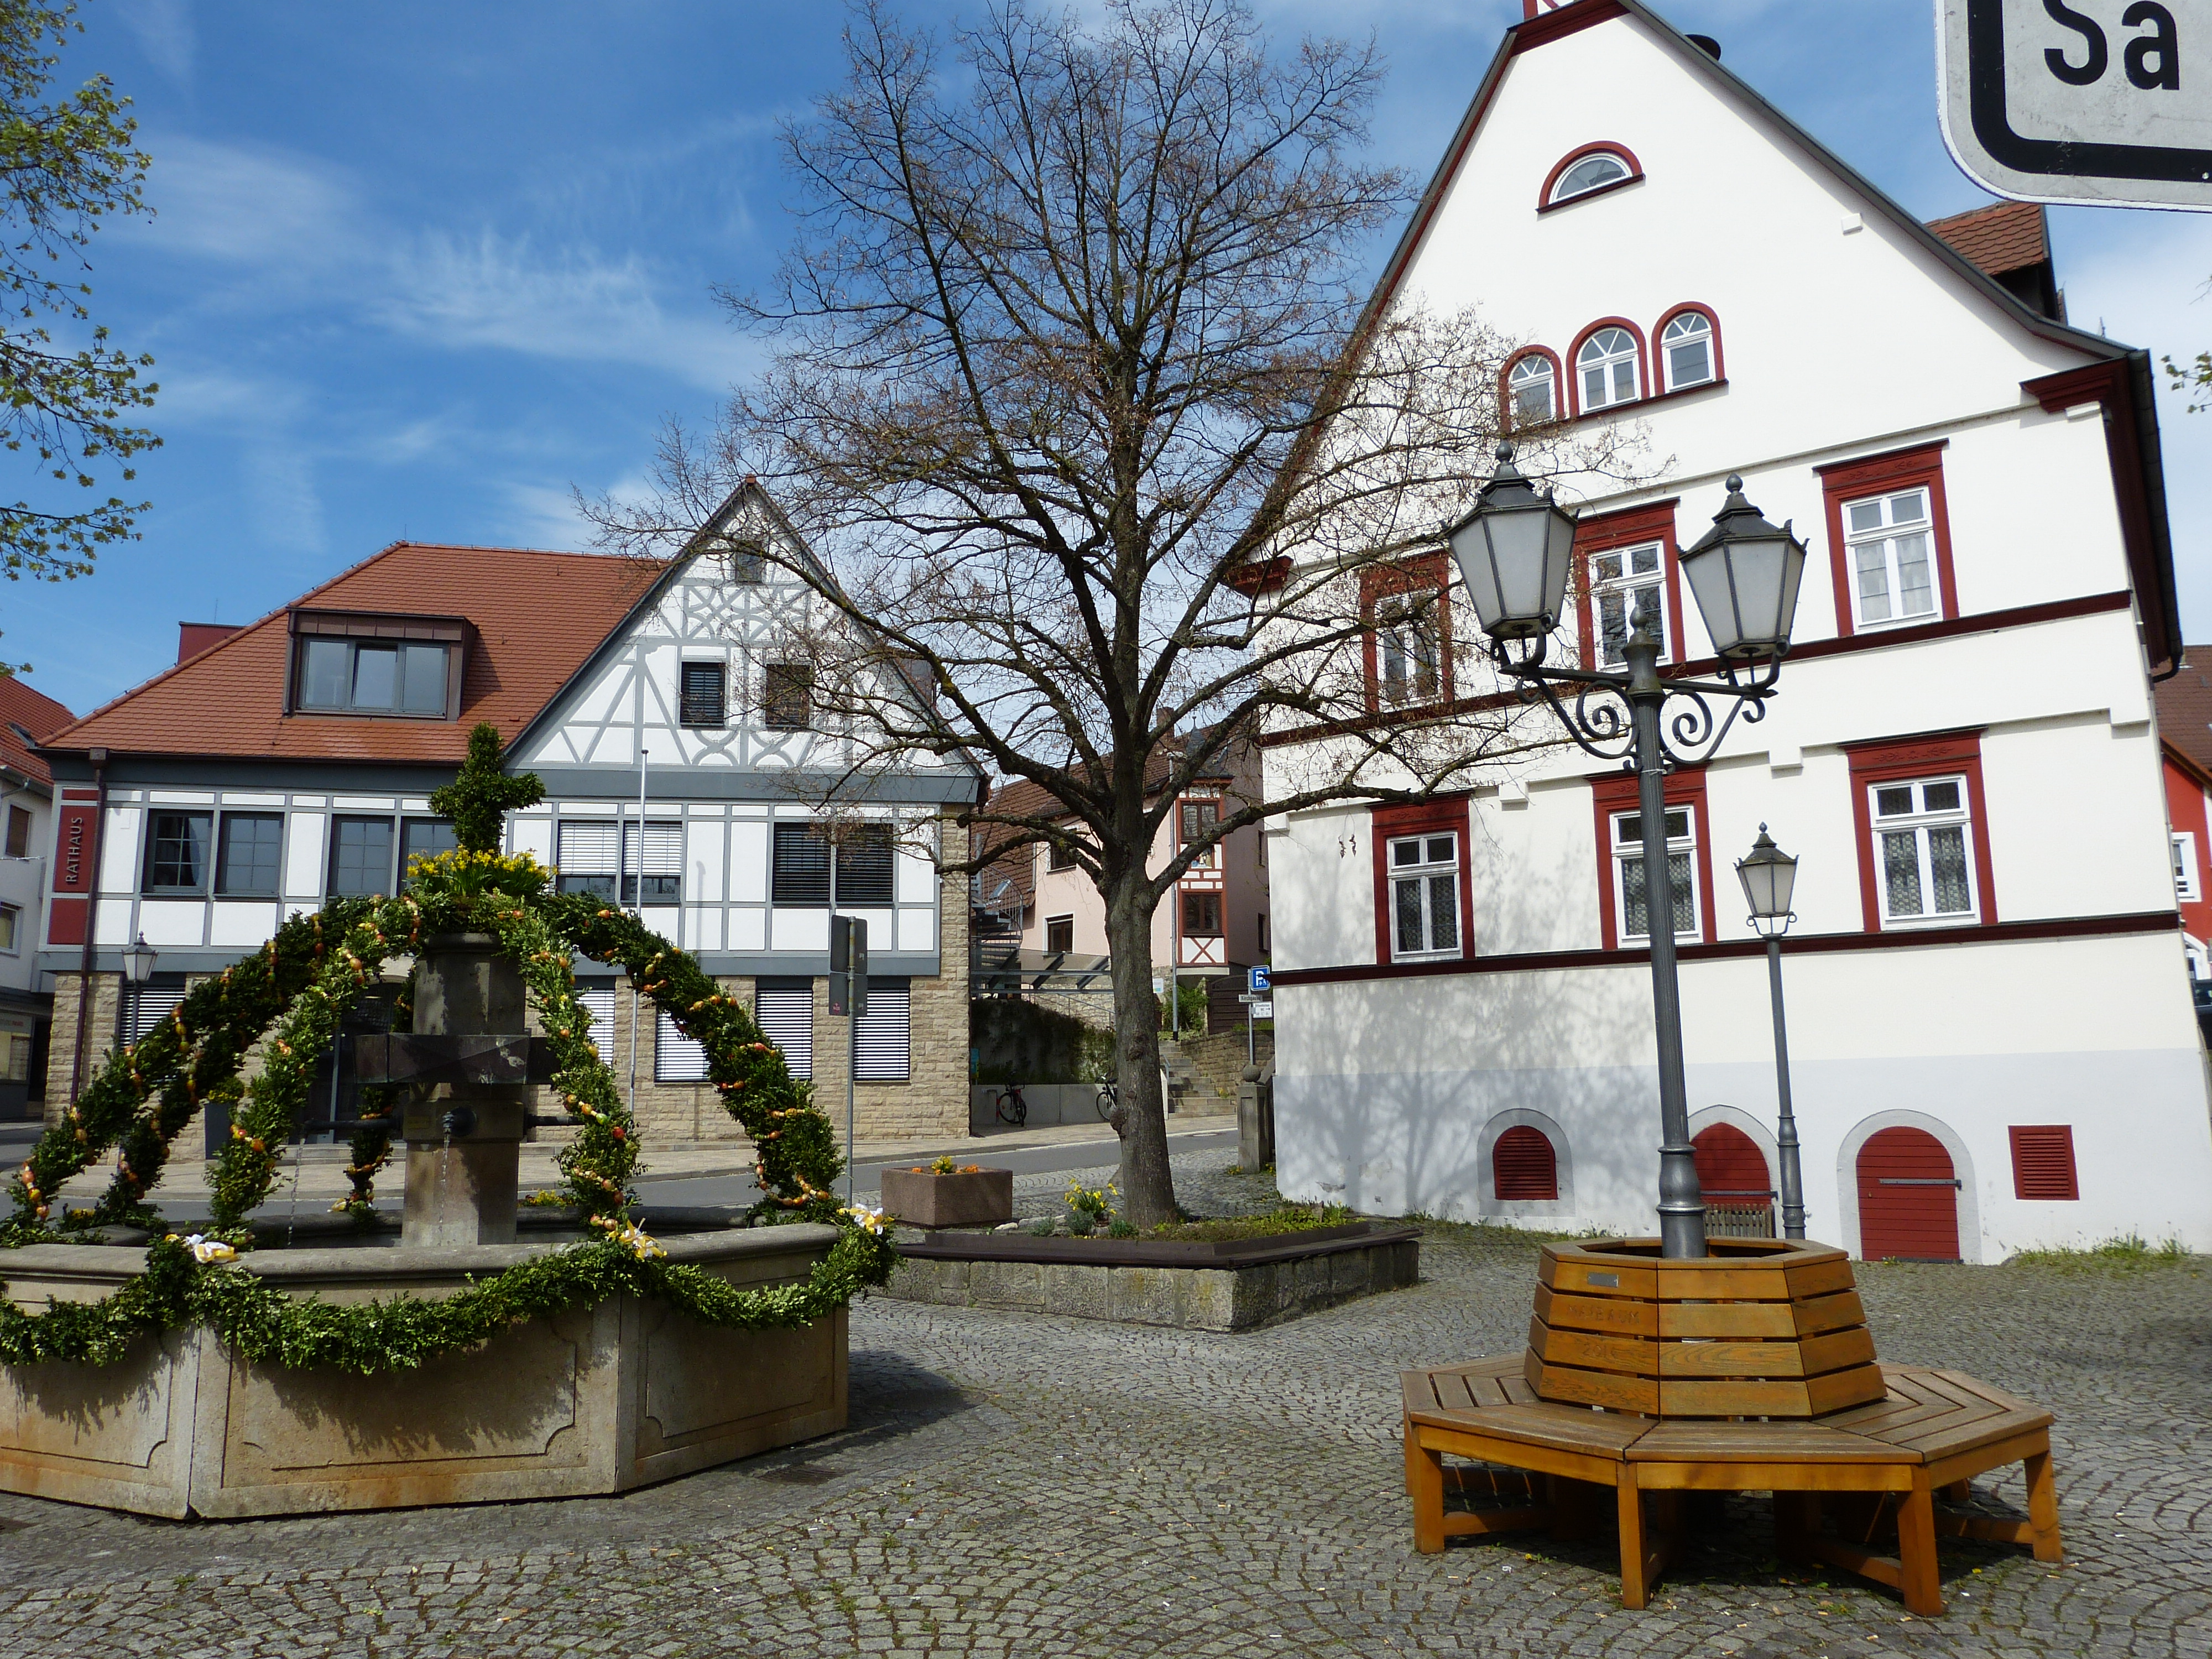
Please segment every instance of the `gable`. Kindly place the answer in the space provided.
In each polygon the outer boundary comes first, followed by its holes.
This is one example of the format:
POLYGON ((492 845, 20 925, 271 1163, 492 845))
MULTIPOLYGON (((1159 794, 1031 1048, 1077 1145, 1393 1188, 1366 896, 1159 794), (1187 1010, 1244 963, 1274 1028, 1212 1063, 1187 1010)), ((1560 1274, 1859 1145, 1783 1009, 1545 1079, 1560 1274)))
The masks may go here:
MULTIPOLYGON (((1589 324, 1620 317, 1649 337, 1672 307, 1695 301, 1719 315, 1729 391, 1701 406, 1699 443, 1748 458, 1817 448, 1840 440, 2022 404, 2021 381, 2118 353, 2027 313, 1680 35, 1634 6, 1589 6, 1596 21, 1517 52, 1510 40, 1486 82, 1455 163, 1447 165, 1401 254, 1395 295, 1445 312, 1475 304, 1494 327, 1567 356, 1589 324), (1639 163, 1640 180, 1540 213, 1542 187, 1561 158, 1598 140, 1620 145, 1639 163)), ((1566 9, 1538 21, 1557 28, 1566 9)))

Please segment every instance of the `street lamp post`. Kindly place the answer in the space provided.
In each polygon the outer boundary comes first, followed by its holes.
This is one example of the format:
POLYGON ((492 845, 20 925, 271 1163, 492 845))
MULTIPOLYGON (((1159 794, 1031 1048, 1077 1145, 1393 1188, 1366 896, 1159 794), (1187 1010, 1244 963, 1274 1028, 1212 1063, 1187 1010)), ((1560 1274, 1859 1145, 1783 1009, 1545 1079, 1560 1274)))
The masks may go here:
POLYGON ((1780 1180, 1784 1237, 1805 1238, 1805 1214, 1798 1135, 1792 1107, 1779 943, 1794 919, 1791 900, 1797 860, 1785 854, 1771 841, 1763 823, 1752 852, 1735 866, 1749 903, 1751 926, 1766 939, 1777 1070, 1778 1107, 1778 1142, 1781 1168, 1780 1180))
POLYGON ((1740 713, 1759 720, 1785 655, 1807 550, 1786 526, 1771 526, 1743 496, 1740 477, 1728 479, 1729 495, 1711 529, 1680 562, 1715 648, 1719 678, 1661 677, 1659 616, 1650 589, 1638 595, 1621 672, 1546 665, 1546 656, 1564 609, 1573 555, 1576 519, 1547 491, 1540 496, 1513 465, 1511 446, 1498 446, 1498 467, 1468 514, 1443 529, 1499 671, 1538 691, 1573 740, 1593 757, 1626 763, 1638 775, 1645 911, 1650 949, 1662 1134, 1658 1204, 1663 1257, 1686 1260, 1705 1256, 1705 1214, 1688 1130, 1664 790, 1670 766, 1701 763, 1716 750, 1740 713), (1571 712, 1559 701, 1557 685, 1576 688, 1571 712), (1728 701, 1726 717, 1715 717, 1711 697, 1728 701))
POLYGON ((133 944, 126 947, 120 952, 124 977, 130 988, 132 1000, 132 1013, 136 1013, 136 1001, 151 975, 159 953, 145 941, 142 932, 133 944))

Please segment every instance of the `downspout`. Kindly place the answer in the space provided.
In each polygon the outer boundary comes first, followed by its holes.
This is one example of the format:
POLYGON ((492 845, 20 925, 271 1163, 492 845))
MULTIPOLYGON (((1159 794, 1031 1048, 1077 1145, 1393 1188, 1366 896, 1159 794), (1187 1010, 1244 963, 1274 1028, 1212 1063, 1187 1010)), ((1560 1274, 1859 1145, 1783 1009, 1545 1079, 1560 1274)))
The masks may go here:
POLYGON ((68 1100, 74 1106, 81 1089, 88 1044, 93 994, 93 976, 95 957, 94 943, 106 814, 107 750, 100 748, 88 750, 94 781, 94 818, 80 970, 79 1005, 68 1100))

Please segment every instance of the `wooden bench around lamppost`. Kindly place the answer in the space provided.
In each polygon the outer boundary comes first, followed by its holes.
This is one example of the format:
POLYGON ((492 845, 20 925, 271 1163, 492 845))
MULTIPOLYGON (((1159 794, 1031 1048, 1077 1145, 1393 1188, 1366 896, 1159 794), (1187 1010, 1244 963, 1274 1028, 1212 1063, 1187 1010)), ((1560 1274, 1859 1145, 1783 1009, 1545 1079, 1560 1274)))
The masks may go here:
MULTIPOLYGON (((1565 1379, 1533 1348, 1528 1352, 1403 1374, 1405 1457, 1419 1550, 1441 1552, 1447 1537, 1541 1526, 1571 1536, 1587 1527, 1607 1486, 1613 1490, 1625 1605, 1643 1607, 1676 1539, 1674 1495, 1683 1492, 1774 1492, 1778 1548, 1787 1559, 1825 1561, 1899 1589, 1909 1612, 1929 1617, 1943 1612, 1935 1541, 1940 1534, 2029 1545, 2039 1561, 2061 1559, 2046 1410, 1953 1371, 1882 1365, 1879 1395, 1815 1415, 1728 1418, 1664 1415, 1656 1392, 1643 1412, 1555 1397, 1602 1390, 1607 1373, 1583 1370, 1565 1379), (1527 1502, 1468 1514, 1444 1512, 1445 1455, 1547 1478, 1541 1503, 1530 1480, 1527 1502), (1972 1477, 2016 1462, 2025 1465, 2030 1519, 2023 1522, 1938 1510, 1935 1499, 1964 1500, 1972 1477), (1892 1504, 1899 1536, 1895 1557, 1864 1547, 1892 1504), (1862 1541, 1822 1533, 1822 1504, 1830 1503, 1862 1541)), ((1605 1249, 1547 1247, 1540 1310, 1573 1317, 1554 1285, 1622 1258, 1605 1249)), ((1681 1361, 1644 1361, 1632 1345, 1625 1356, 1658 1372, 1722 1363, 1723 1344, 1697 1339, 1681 1361)), ((1831 1252, 1800 1244, 1788 1249, 1798 1262, 1826 1269, 1831 1252)), ((1731 1303, 1692 1301, 1683 1317, 1710 1322, 1731 1303)), ((1561 1346, 1541 1316, 1531 1334, 1555 1358, 1561 1346)), ((1771 1302, 1762 1316, 1773 1321, 1791 1304, 1771 1302)))

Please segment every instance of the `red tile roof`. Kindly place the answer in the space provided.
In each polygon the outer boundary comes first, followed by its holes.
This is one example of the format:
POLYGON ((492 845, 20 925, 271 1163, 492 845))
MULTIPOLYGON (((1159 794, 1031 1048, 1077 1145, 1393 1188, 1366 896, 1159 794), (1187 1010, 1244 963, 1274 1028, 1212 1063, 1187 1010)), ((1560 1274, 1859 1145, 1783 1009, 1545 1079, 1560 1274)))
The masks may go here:
POLYGON ((2181 672, 2154 687, 2160 738, 2200 767, 2212 771, 2212 645, 2185 646, 2181 672))
POLYGON ((1988 276, 1996 277, 2051 259, 2044 207, 2034 203, 2003 202, 1930 222, 1927 228, 1988 276))
POLYGON ((20 675, 0 676, 0 764, 48 786, 52 781, 47 763, 32 750, 18 733, 16 727, 30 732, 32 738, 41 743, 76 718, 66 707, 31 688, 20 675))
POLYGON ((630 611, 665 567, 611 556, 398 543, 63 730, 50 738, 49 748, 77 751, 104 746, 112 752, 306 760, 445 763, 463 759, 471 727, 489 720, 510 740, 546 705, 630 611), (290 608, 307 607, 412 616, 465 617, 473 623, 458 721, 285 714, 290 608))

